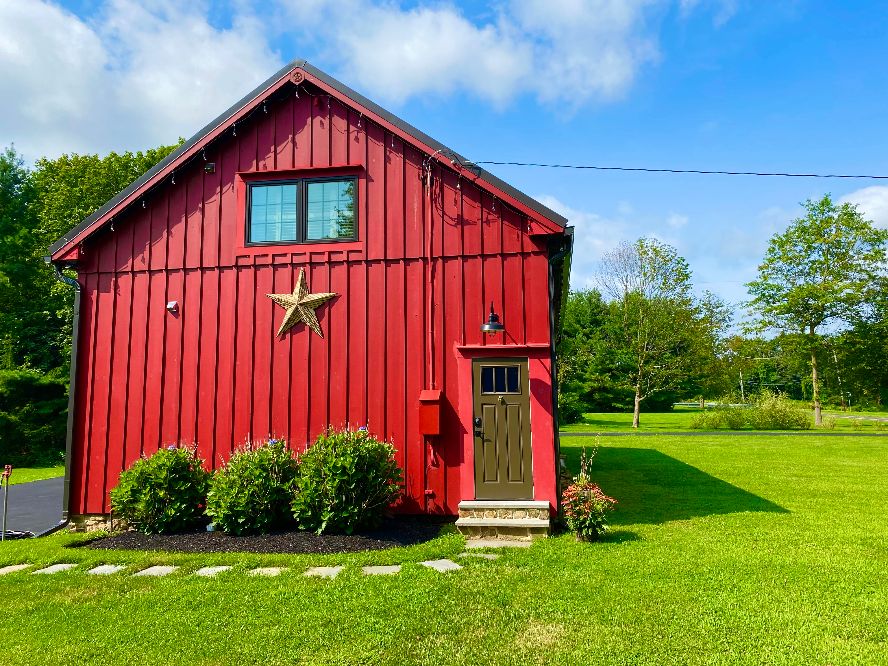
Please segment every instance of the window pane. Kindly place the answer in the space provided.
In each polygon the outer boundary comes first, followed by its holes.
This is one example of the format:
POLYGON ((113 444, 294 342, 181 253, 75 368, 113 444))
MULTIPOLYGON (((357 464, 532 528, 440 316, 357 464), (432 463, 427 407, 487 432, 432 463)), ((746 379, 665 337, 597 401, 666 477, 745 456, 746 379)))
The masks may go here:
POLYGON ((481 389, 483 393, 493 393, 493 372, 494 368, 487 366, 481 368, 481 389))
POLYGON ((296 198, 297 187, 295 183, 286 183, 278 185, 253 185, 250 189, 251 208, 250 215, 249 242, 297 241, 296 218, 297 213, 296 198))
POLYGON ((306 183, 305 189, 306 197, 306 240, 355 238, 355 180, 334 180, 306 183))
POLYGON ((506 390, 505 371, 505 367, 495 367, 495 391, 498 393, 504 393, 506 390))
POLYGON ((506 368, 507 372, 507 391, 510 393, 519 393, 519 366, 509 366, 506 368))

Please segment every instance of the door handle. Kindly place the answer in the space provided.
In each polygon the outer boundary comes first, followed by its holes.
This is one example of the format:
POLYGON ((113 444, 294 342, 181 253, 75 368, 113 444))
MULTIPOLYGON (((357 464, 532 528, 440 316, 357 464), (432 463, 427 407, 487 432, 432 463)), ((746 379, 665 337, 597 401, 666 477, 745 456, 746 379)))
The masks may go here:
POLYGON ((473 420, 474 431, 474 435, 478 437, 483 437, 482 422, 481 417, 475 417, 473 420))

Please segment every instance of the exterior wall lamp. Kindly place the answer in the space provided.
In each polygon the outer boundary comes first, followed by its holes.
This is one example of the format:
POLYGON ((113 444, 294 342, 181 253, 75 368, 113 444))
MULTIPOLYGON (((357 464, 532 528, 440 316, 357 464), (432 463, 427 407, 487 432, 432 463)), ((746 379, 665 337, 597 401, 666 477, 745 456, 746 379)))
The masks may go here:
POLYGON ((481 332, 487 333, 491 336, 504 331, 504 325, 500 322, 499 317, 495 312, 493 302, 491 302, 490 311, 487 322, 481 325, 481 332))

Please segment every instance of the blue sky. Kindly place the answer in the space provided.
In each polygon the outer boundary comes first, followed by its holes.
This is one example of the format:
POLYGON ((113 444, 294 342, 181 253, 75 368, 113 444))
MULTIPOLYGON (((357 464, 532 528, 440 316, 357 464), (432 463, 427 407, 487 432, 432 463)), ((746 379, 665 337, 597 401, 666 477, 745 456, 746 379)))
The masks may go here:
MULTIPOLYGON (((888 49, 885 30, 888 8, 881 2, 698 0, 504 0, 494 3, 346 0, 192 2, 116 0, 20 1, 0 4, 0 97, 7 101, 0 113, 0 144, 14 143, 26 157, 143 148, 189 135, 285 62, 302 56, 472 159, 677 168, 888 174, 888 49)), ((571 217, 577 236, 573 285, 593 286, 597 257, 618 242, 649 234, 674 245, 690 262, 698 289, 709 289, 731 302, 741 302, 770 236, 799 214, 799 201, 826 193, 857 203, 879 226, 888 226, 888 187, 869 181, 642 174, 493 167, 499 176, 571 217)))

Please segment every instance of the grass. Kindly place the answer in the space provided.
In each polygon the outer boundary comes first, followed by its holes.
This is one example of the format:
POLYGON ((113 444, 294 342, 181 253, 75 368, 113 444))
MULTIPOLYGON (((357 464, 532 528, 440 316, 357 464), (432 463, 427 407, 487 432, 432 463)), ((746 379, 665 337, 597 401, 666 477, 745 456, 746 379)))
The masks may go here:
MULTIPOLYGON (((888 423, 869 419, 888 418, 888 412, 847 412, 824 410, 824 419, 835 418, 835 425, 831 428, 824 428, 825 431, 876 433, 884 432, 888 435, 888 423)), ((641 413, 640 418, 639 431, 670 432, 692 431, 691 423, 695 416, 700 413, 699 408, 689 407, 675 407, 672 412, 654 413, 641 413)), ((593 432, 632 431, 632 413, 585 413, 583 423, 567 425, 560 429, 564 432, 593 432)))
MULTIPOLYGON (((3 664, 130 663, 493 664, 877 664, 888 663, 888 592, 883 576, 888 567, 888 522, 884 518, 884 498, 888 492, 888 444, 880 438, 814 436, 795 437, 732 435, 687 438, 678 436, 605 438, 592 468, 595 479, 620 502, 605 543, 580 544, 567 534, 504 555, 499 561, 468 561, 463 571, 442 575, 418 566, 419 559, 456 556, 462 549, 462 538, 450 532, 429 543, 405 549, 338 556, 176 555, 161 553, 112 553, 72 547, 85 537, 65 534, 37 541, 9 542, 0 547, 0 565, 28 561, 38 564, 69 561, 83 564, 76 570, 48 577, 19 573, 1 577, 3 664), (87 576, 84 568, 97 563, 180 564, 184 570, 164 579, 87 576), (310 580, 298 574, 304 566, 335 563, 350 565, 335 581, 310 580), (289 565, 294 571, 274 580, 244 577, 241 570, 255 565, 289 565), (362 577, 357 565, 404 563, 403 573, 393 577, 362 577), (239 570, 210 580, 185 575, 201 565, 233 563, 239 570)), ((589 438, 563 438, 562 447, 574 469, 589 438)))
POLYGON ((14 467, 9 480, 10 485, 25 483, 64 476, 64 465, 47 467, 36 467, 24 468, 14 467))

